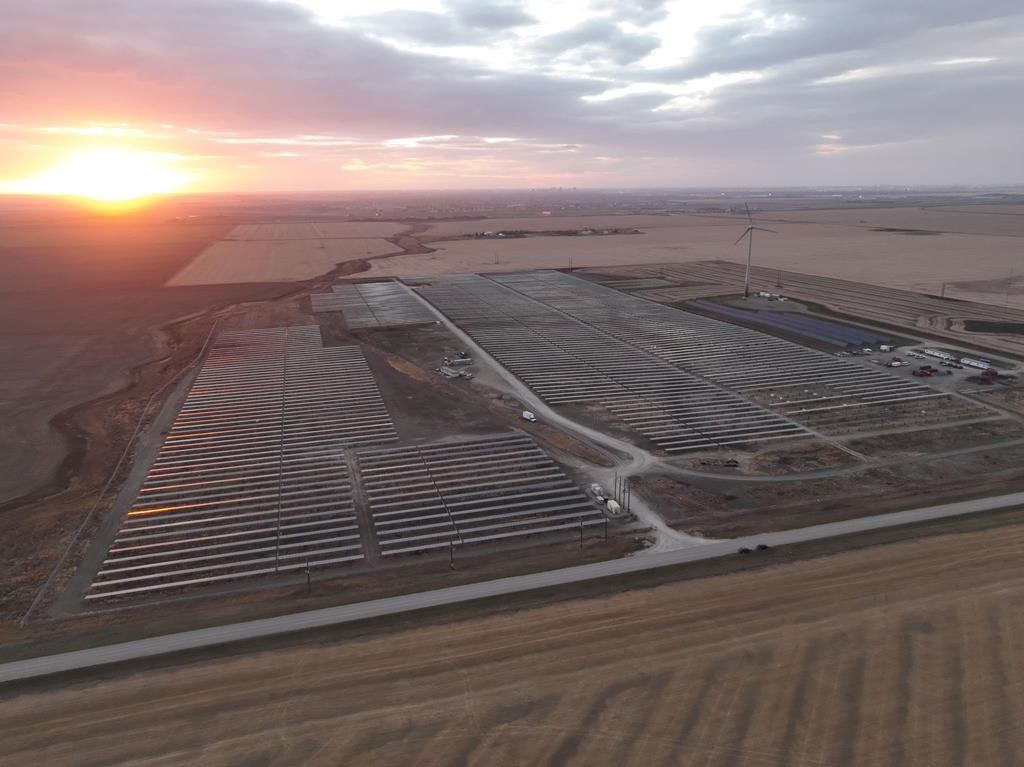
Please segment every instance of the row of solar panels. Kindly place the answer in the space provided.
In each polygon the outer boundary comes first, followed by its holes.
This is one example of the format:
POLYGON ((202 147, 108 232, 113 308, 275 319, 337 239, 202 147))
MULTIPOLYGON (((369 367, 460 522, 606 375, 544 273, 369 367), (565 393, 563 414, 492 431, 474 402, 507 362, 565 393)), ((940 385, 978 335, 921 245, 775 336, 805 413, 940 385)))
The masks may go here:
POLYGON ((517 435, 418 448, 359 449, 396 441, 398 436, 362 350, 355 346, 323 347, 318 325, 221 333, 213 345, 86 594, 87 601, 131 597, 276 573, 361 561, 370 543, 358 520, 353 486, 362 474, 369 495, 377 544, 385 556, 426 550, 429 535, 462 546, 563 530, 571 513, 593 526, 601 513, 527 436, 517 435), (422 495, 423 472, 408 466, 411 453, 432 476, 432 497, 422 495), (437 504, 446 510, 442 526, 435 525, 437 504))

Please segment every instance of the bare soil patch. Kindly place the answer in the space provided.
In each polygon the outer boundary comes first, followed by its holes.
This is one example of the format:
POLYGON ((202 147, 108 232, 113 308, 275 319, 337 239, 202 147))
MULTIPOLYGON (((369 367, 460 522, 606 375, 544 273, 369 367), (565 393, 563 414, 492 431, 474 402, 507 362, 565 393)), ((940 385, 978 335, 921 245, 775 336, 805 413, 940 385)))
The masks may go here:
POLYGON ((908 455, 924 455, 955 447, 968 447, 1007 440, 1024 438, 1024 425, 1015 420, 1003 419, 958 426, 943 427, 903 433, 881 435, 847 441, 847 446, 856 451, 871 457, 883 458, 908 455))
POLYGON ((1024 389, 1018 388, 1001 388, 980 392, 975 396, 980 400, 1017 413, 1024 414, 1024 389))

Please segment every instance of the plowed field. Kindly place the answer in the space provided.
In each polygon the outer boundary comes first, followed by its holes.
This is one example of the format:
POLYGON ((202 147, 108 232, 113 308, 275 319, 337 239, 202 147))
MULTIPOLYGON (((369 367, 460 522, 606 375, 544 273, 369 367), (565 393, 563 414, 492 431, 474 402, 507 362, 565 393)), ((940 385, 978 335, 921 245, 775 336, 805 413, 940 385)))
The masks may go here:
POLYGON ((517 765, 711 765, 756 767, 1018 765, 1024 761, 1022 615, 1024 527, 1018 526, 883 546, 745 573, 695 580, 477 618, 325 643, 297 640, 289 647, 143 672, 110 672, 98 679, 7 696, 0 709, 5 726, 0 761, 24 764, 132 764, 517 765))

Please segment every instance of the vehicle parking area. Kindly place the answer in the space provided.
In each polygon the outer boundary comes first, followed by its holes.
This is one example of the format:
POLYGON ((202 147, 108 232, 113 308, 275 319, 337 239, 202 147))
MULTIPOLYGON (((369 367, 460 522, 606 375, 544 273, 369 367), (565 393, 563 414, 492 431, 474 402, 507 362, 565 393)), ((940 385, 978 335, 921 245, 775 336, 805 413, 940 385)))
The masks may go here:
POLYGON ((385 557, 451 547, 460 547, 552 532, 587 528, 605 524, 604 514, 529 437, 520 433, 422 446, 363 450, 358 453, 359 470, 381 554, 385 557))
MULTIPOLYGON (((540 272, 517 275, 500 275, 490 279, 477 275, 444 276, 415 289, 549 404, 599 403, 625 424, 669 454, 789 438, 808 434, 803 427, 711 382, 699 378, 570 314, 571 304, 588 303, 594 299, 572 292, 588 284, 568 276, 569 288, 557 284, 558 272, 540 272), (538 286, 566 294, 566 301, 557 307, 547 305, 541 293, 530 288, 538 286)), ((624 295, 608 290, 611 296, 624 295)))
POLYGON ((322 347, 318 325, 222 333, 214 343, 113 542, 85 598, 93 600, 355 561, 365 556, 356 521, 345 451, 353 446, 389 443, 398 437, 361 350, 354 346, 322 347))
POLYGON ((334 285, 330 293, 317 293, 310 296, 313 313, 341 312, 349 328, 385 328, 434 322, 435 318, 428 308, 404 285, 397 281, 334 285))

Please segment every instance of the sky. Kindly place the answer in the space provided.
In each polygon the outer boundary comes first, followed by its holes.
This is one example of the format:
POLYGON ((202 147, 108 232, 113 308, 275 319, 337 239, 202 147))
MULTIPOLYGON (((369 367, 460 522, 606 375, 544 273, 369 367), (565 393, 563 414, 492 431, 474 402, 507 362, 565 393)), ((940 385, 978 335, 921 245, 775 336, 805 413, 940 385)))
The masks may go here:
POLYGON ((186 191, 213 192, 464 188, 762 186, 905 184, 1007 184, 1023 182, 1024 6, 1019 0, 670 0, 374 0, 0 0, 0 191, 41 191, 72 174, 95 176, 111 157, 131 156, 151 167, 151 173, 186 191))

